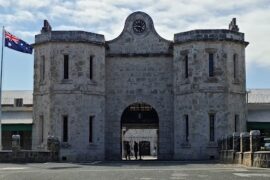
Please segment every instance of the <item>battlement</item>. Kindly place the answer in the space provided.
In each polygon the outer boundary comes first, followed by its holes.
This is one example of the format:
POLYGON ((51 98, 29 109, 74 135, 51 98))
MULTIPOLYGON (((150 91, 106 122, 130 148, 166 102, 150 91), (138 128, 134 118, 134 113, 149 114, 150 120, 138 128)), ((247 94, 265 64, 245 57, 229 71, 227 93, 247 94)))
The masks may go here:
POLYGON ((242 33, 235 31, 223 29, 212 29, 210 30, 193 30, 176 34, 174 36, 174 43, 182 43, 196 41, 231 41, 240 43, 246 45, 250 44, 244 40, 244 33, 242 33))
POLYGON ((49 32, 42 33, 35 36, 35 43, 34 45, 40 44, 48 42, 76 42, 91 43, 99 45, 101 45, 105 44, 105 40, 104 35, 89 32, 81 31, 47 31, 49 32))

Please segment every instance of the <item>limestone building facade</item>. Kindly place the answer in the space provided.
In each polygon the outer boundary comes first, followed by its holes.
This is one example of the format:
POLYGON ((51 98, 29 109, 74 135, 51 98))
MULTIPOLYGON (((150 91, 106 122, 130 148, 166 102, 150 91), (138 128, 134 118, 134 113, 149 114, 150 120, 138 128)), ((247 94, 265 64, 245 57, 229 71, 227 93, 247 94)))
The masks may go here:
POLYGON ((239 32, 235 19, 230 24, 228 29, 193 30, 175 34, 173 41, 167 40, 158 35, 150 16, 143 12, 135 12, 127 17, 122 33, 115 39, 106 41, 103 35, 84 31, 53 31, 48 22, 44 20, 44 26, 39 34, 35 36, 33 118, 33 148, 46 149, 46 137, 51 136, 57 137, 61 143, 60 157, 64 160, 78 161, 87 160, 121 159, 123 128, 149 128, 158 129, 158 142, 157 153, 158 159, 208 159, 217 157, 217 140, 223 136, 236 131, 244 131, 246 127, 246 115, 245 48, 248 44, 244 39, 244 34, 239 32))

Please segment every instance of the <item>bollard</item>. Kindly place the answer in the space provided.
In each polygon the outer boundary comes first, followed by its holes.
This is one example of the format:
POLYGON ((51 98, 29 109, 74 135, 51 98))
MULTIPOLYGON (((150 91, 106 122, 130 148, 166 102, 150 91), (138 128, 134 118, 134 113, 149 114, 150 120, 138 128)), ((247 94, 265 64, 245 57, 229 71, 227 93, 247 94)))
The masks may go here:
POLYGON ((232 149, 233 142, 232 141, 232 136, 230 135, 228 135, 226 139, 227 139, 227 149, 230 150, 232 149))
POLYGON ((244 132, 240 133, 240 152, 243 152, 241 153, 245 152, 250 151, 250 142, 249 133, 247 132, 244 132))
POLYGON ((250 132, 250 150, 251 152, 260 151, 261 139, 260 135, 260 131, 258 130, 253 130, 251 131, 250 132))
POLYGON ((233 135, 232 139, 233 137, 233 150, 236 152, 240 152, 240 133, 238 132, 234 132, 233 135))

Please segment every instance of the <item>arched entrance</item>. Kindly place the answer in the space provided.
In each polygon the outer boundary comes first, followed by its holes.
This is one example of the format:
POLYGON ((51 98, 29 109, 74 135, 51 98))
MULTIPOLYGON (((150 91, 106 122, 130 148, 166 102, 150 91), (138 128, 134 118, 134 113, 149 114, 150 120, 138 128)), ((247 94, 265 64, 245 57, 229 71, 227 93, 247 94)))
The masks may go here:
POLYGON ((134 103, 127 107, 123 112, 121 118, 121 149, 122 159, 127 159, 127 149, 130 149, 131 160, 136 158, 136 142, 138 149, 138 154, 137 159, 142 159, 144 160, 149 159, 153 160, 154 159, 158 159, 158 153, 159 145, 158 147, 159 137, 158 135, 159 131, 159 120, 158 115, 156 111, 153 107, 148 104, 144 103, 134 103))

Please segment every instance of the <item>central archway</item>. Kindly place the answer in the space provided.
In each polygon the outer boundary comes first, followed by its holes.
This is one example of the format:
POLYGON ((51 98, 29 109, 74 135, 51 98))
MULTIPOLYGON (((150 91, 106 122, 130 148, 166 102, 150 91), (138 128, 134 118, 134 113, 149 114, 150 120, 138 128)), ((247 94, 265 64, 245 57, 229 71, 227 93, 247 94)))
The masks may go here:
POLYGON ((158 133, 159 135, 159 118, 157 113, 155 109, 151 105, 141 102, 139 103, 135 103, 128 106, 123 112, 121 118, 121 151, 122 159, 129 159, 128 156, 127 149, 130 149, 131 160, 136 158, 136 142, 138 149, 138 154, 137 159, 145 159, 143 160, 149 159, 153 160, 154 159, 158 159, 158 153, 159 145, 158 147, 159 138, 158 133))

